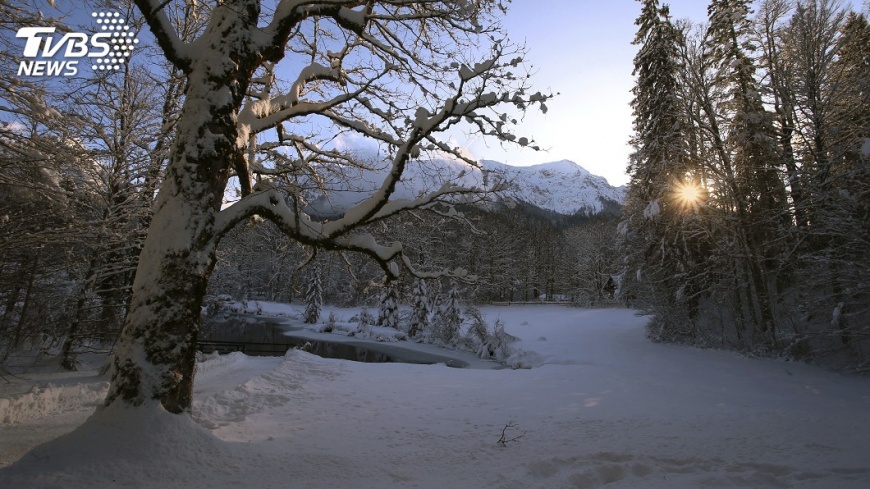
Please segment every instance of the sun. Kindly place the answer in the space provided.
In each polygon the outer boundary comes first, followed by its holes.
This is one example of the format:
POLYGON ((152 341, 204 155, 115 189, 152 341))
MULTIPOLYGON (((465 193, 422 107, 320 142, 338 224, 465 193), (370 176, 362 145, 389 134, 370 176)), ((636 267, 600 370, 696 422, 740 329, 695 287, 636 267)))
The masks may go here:
POLYGON ((690 209, 696 208, 701 204, 704 199, 704 190, 698 183, 689 181, 690 182, 681 182, 675 185, 674 192, 675 199, 683 208, 690 209))

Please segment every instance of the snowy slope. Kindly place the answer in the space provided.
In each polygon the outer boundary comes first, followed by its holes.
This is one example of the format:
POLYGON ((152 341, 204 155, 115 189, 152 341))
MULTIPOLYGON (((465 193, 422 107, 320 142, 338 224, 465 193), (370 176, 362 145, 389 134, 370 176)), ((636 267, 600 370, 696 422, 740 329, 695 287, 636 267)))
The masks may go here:
MULTIPOLYGON (((625 187, 613 187, 602 177, 593 175, 576 163, 567 160, 530 166, 512 166, 494 161, 482 160, 479 168, 454 160, 411 161, 393 197, 411 200, 448 184, 479 188, 502 182, 505 188, 496 198, 505 201, 520 201, 536 207, 561 214, 572 215, 578 212, 591 215, 603 211, 606 202, 620 204, 624 198, 625 187)), ((384 170, 352 170, 348 179, 326 184, 333 188, 329 193, 312 196, 311 208, 314 212, 323 215, 331 215, 341 213, 373 192, 386 175, 384 170)))
MULTIPOLYGON (((801 364, 743 357, 735 353, 651 343, 644 336, 645 319, 628 310, 585 310, 566 306, 483 307, 490 323, 499 317, 538 366, 519 370, 454 369, 443 365, 367 364, 321 358, 295 350, 282 359, 250 359, 242 356, 210 357, 200 364, 193 417, 169 415, 153 404, 134 409, 115 407, 90 419, 67 423, 69 431, 84 421, 79 429, 23 456, 19 463, 0 470, 0 487, 87 489, 107 487, 168 488, 517 488, 774 488, 863 489, 870 486, 870 462, 866 450, 870 432, 870 379, 844 376, 801 364), (507 438, 519 438, 503 446, 496 443, 508 423, 507 438)), ((0 427, 0 461, 12 461, 2 452, 22 443, 36 444, 32 429, 54 421, 51 417, 0 427)))

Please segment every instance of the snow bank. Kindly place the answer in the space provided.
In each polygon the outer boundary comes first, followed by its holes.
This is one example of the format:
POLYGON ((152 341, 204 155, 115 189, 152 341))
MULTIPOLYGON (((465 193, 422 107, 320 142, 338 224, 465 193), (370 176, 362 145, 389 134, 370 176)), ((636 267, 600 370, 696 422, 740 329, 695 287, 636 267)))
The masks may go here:
POLYGON ((284 358, 290 358, 303 353, 292 349, 283 357, 249 357, 237 352, 226 355, 213 355, 198 365, 198 371, 202 370, 203 375, 198 374, 194 390, 193 417, 200 425, 212 429, 245 420, 248 415, 264 411, 270 407, 287 403, 290 399, 287 393, 298 390, 303 372, 301 368, 297 372, 289 371, 284 358))
POLYGON ((66 411, 78 410, 83 406, 96 406, 105 398, 109 383, 104 381, 92 383, 82 383, 67 385, 58 385, 34 386, 26 393, 8 398, 0 398, 0 425, 18 423, 47 416, 66 411))
POLYGON ((205 487, 202 482, 218 478, 235 482, 240 487, 246 487, 245 482, 235 477, 243 463, 226 445, 185 415, 173 415, 166 412, 155 402, 135 408, 117 403, 91 417, 75 431, 34 449, 4 472, 5 487, 51 488, 62 487, 66 489, 109 487, 205 487))

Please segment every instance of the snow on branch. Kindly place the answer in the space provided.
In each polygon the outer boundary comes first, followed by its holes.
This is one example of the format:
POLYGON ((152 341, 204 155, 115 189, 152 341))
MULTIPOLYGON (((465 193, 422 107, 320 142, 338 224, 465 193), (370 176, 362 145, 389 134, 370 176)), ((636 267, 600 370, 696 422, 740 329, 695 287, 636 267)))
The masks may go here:
POLYGON ((255 215, 260 215, 274 221, 288 236, 305 244, 314 244, 320 240, 323 234, 320 223, 311 222, 308 216, 304 216, 289 207, 284 200, 284 195, 275 188, 270 186, 264 186, 217 213, 214 224, 215 234, 221 236, 231 229, 238 223, 255 215))
POLYGON ((339 151, 321 148, 300 135, 283 135, 279 142, 268 142, 260 144, 260 149, 266 151, 269 159, 276 163, 273 168, 266 167, 260 162, 256 162, 250 166, 252 174, 276 176, 299 172, 308 172, 314 181, 320 180, 313 168, 314 163, 338 163, 344 167, 349 168, 353 167, 366 168, 366 166, 361 164, 349 156, 339 151), (298 156, 294 158, 276 150, 283 147, 292 147, 296 152, 298 156))
POLYGON ((359 34, 363 32, 367 23, 367 14, 371 8, 371 2, 342 0, 313 2, 309 0, 281 0, 276 9, 271 22, 261 30, 259 51, 267 60, 276 61, 282 58, 284 48, 293 30, 302 20, 315 17, 333 17, 339 26, 352 32, 359 34), (356 11, 351 9, 367 4, 366 10, 356 11))
MULTIPOLYGON (((291 93, 268 100, 255 101, 244 108, 239 117, 240 124, 248 126, 244 134, 255 134, 274 127, 283 122, 293 118, 314 114, 322 114, 337 106, 358 98, 362 94, 366 92, 380 77, 376 77, 353 91, 342 94, 321 102, 306 102, 298 100, 301 82, 305 73, 303 73, 294 85, 291 93)), ((334 81, 340 79, 324 72, 317 72, 313 71, 306 73, 312 77, 304 80, 308 82, 318 79, 326 79, 334 81)))
POLYGON ((375 140, 395 146, 402 146, 401 140, 373 125, 365 121, 349 118, 331 110, 327 110, 320 114, 335 123, 339 126, 375 140))
POLYGON ((367 233, 360 233, 347 236, 330 236, 325 233, 321 224, 310 220, 308 216, 299 213, 290 208, 285 201, 282 194, 274 188, 266 188, 249 195, 218 213, 215 219, 214 229, 219 234, 223 234, 243 220, 255 214, 272 221, 289 237, 303 244, 317 248, 335 251, 351 251, 365 254, 376 260, 387 274, 395 276, 397 271, 388 264, 402 255, 403 248, 400 243, 385 245, 378 243, 374 237, 367 233))
MULTIPOLYGON (((370 2, 282 0, 277 7, 272 22, 254 35, 267 72, 253 81, 264 87, 251 92, 238 117, 237 147, 248 146, 246 176, 257 176, 260 184, 243 186, 242 199, 218 213, 215 229, 219 236, 241 220, 257 215, 275 222, 290 238, 318 248, 362 252, 376 259, 387 271, 386 262, 399 261, 413 274, 417 274, 409 262, 404 263, 401 244, 380 245, 360 228, 407 211, 424 210, 454 219, 463 219, 450 196, 461 196, 462 201, 482 200, 496 188, 482 189, 448 184, 416 199, 394 199, 395 192, 408 164, 427 152, 452 155, 474 166, 478 163, 438 136, 464 122, 477 132, 510 143, 531 146, 531 140, 511 134, 509 127, 517 123, 505 110, 522 112, 537 103, 546 112, 545 103, 553 95, 526 94, 528 74, 514 73, 523 62, 524 49, 496 36, 478 36, 488 30, 478 25, 478 13, 457 3, 422 0, 383 0, 370 2), (310 136, 288 136, 284 131, 301 129, 293 121, 307 121, 304 116, 322 117, 333 129, 354 134, 377 144, 389 154, 388 172, 374 192, 333 221, 317 222, 303 211, 303 189, 285 176, 309 174, 310 181, 322 186, 321 172, 361 165, 348 151, 327 148, 336 137, 314 133, 310 136), (292 77, 284 94, 271 92, 277 85, 272 66, 289 51, 306 57, 305 66, 292 77), (291 39, 302 20, 330 18, 335 23, 314 24, 314 34, 291 39), (274 128, 278 139, 257 144, 256 134, 274 128), (474 39, 491 41, 488 55, 482 56, 474 39), (345 31, 330 42, 337 29, 345 31), (257 155, 264 153, 266 160, 256 161, 257 155), (458 40, 464 31, 469 37, 458 40)), ((469 279, 462 272, 438 272, 463 280, 469 279)))
POLYGON ((169 18, 164 9, 168 3, 157 0, 133 0, 143 15, 165 56, 174 66, 186 73, 190 73, 192 61, 188 51, 188 44, 182 41, 175 31, 169 18))

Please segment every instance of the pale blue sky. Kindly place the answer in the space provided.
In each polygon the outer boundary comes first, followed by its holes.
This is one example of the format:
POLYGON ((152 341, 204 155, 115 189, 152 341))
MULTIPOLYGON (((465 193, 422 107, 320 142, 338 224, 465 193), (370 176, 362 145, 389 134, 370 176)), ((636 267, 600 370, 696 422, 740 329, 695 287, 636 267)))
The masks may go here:
MULTIPOLYGON (((546 152, 537 152, 527 149, 502 148, 497 142, 471 141, 467 145, 475 157, 500 161, 513 165, 526 165, 566 159, 576 162, 591 172, 605 177, 613 185, 627 184, 626 166, 630 148, 627 143, 632 131, 631 98, 633 60, 637 47, 631 44, 636 30, 634 22, 640 11, 640 4, 634 0, 514 0, 503 24, 515 42, 525 41, 529 50, 528 60, 534 67, 536 74, 533 79, 535 90, 549 89, 561 94, 548 105, 548 114, 528 113, 521 135, 531 135, 546 152)), ((705 21, 707 1, 701 0, 675 0, 668 3, 675 18, 689 18, 695 21, 705 21)))

